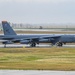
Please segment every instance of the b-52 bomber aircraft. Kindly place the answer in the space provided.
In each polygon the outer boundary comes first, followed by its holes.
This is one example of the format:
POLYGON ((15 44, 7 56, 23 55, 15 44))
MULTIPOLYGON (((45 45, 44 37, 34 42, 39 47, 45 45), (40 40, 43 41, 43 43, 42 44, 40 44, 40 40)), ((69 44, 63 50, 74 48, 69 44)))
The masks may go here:
POLYGON ((19 44, 30 44, 31 47, 36 47, 36 44, 43 43, 51 43, 52 45, 63 46, 63 44, 70 43, 74 43, 75 41, 75 34, 31 34, 19 35, 15 33, 15 32, 7 21, 2 21, 2 24, 4 35, 0 35, 0 40, 4 40, 1 42, 5 45, 3 46, 6 47, 6 44, 21 43, 19 44))

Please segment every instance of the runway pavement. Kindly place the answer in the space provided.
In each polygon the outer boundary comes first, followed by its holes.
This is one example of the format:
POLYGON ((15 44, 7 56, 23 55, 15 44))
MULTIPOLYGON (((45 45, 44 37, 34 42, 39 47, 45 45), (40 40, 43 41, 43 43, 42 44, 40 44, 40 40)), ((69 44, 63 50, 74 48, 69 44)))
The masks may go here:
POLYGON ((68 28, 70 29, 60 28, 56 28, 52 29, 54 28, 46 29, 27 29, 23 28, 25 29, 13 29, 16 31, 73 31, 74 33, 75 30, 68 28))
POLYGON ((45 71, 32 70, 0 70, 0 75, 75 75, 75 71, 47 71, 43 70, 45 71))
MULTIPOLYGON (((20 44, 7 44, 6 47, 9 48, 31 48, 30 45, 20 44)), ((52 46, 48 44, 39 44, 38 46, 37 44, 35 48, 47 48, 58 47, 56 46, 52 46)), ((61 47, 66 48, 75 48, 75 45, 64 45, 61 47)), ((4 44, 0 44, 0 48, 4 48, 4 44)))

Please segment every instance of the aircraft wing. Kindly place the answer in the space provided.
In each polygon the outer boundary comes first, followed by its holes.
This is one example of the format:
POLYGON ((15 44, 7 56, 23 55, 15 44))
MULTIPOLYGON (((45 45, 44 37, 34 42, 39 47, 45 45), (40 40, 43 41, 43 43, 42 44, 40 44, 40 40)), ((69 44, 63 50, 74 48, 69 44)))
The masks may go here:
POLYGON ((18 42, 22 40, 37 40, 44 39, 48 39, 52 41, 59 39, 61 36, 43 36, 39 37, 32 37, 19 39, 14 39, 10 41, 14 42, 18 42))
POLYGON ((62 36, 42 36, 44 37, 40 37, 40 39, 46 39, 55 38, 53 39, 57 38, 60 38, 62 36))
POLYGON ((59 40, 61 36, 43 36, 39 37, 34 37, 24 38, 18 39, 6 40, 2 41, 2 43, 7 44, 18 43, 28 40, 26 41, 32 42, 36 42, 36 43, 40 40, 45 39, 49 39, 49 40, 53 45, 56 44, 59 40))

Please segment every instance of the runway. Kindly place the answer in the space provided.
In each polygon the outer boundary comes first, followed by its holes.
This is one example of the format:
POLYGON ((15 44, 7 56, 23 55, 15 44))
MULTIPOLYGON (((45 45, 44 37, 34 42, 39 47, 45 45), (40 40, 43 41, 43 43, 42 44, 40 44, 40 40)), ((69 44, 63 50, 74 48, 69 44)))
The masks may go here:
POLYGON ((64 29, 13 29, 16 31, 64 31, 64 29))
POLYGON ((58 32, 62 31, 60 32, 64 31, 67 32, 65 31, 69 32, 72 31, 70 32, 74 32, 75 30, 62 28, 57 28, 59 29, 55 28, 57 29, 53 28, 55 29, 13 29, 16 31, 55 31, 53 32, 58 31, 58 32))
POLYGON ((0 70, 0 75, 75 75, 75 71, 44 71, 32 70, 0 70))
MULTIPOLYGON (((6 48, 33 48, 29 46, 31 45, 19 44, 8 44, 7 43, 6 48)), ((39 44, 38 46, 37 44, 35 48, 48 48, 57 47, 59 46, 52 46, 48 44, 39 44)), ((75 48, 75 45, 64 45, 61 47, 66 48, 75 48)), ((0 44, 0 48, 4 48, 4 44, 0 44)))

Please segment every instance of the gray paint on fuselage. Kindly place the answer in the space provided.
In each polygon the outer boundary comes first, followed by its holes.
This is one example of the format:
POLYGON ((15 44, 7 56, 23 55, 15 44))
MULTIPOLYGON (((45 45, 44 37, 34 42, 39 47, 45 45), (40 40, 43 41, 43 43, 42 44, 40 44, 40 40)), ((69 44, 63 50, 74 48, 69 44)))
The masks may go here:
MULTIPOLYGON (((47 34, 47 35, 46 34, 41 34, 39 35, 39 34, 35 34, 35 35, 33 34, 33 35, 0 35, 0 39, 3 39, 4 40, 22 39, 23 40, 24 39, 24 40, 28 38, 30 39, 30 38, 41 38, 40 41, 45 39, 42 39, 41 37, 49 36, 50 38, 49 39, 52 37, 54 37, 54 36, 60 36, 59 41, 65 43, 75 42, 75 34, 47 34)), ((47 42, 50 42, 50 41, 48 41, 48 39, 47 39, 47 42)), ((46 41, 46 40, 45 41, 46 41)))
POLYGON ((59 41, 65 43, 70 43, 75 42, 75 33, 74 35, 70 35, 69 33, 69 35, 65 34, 66 35, 61 35, 61 36, 59 41))

